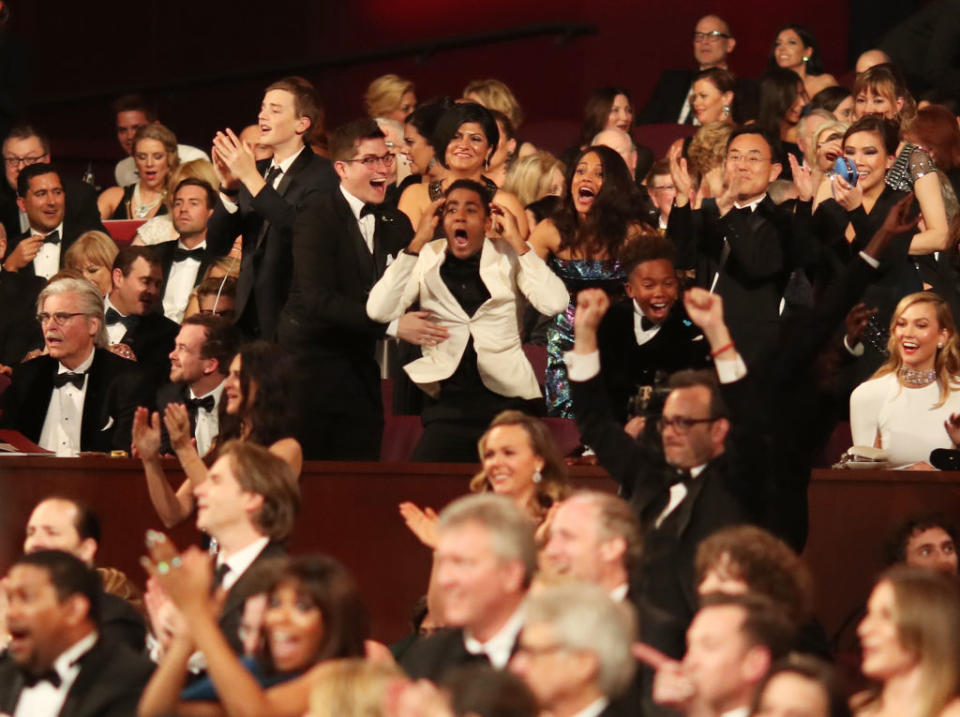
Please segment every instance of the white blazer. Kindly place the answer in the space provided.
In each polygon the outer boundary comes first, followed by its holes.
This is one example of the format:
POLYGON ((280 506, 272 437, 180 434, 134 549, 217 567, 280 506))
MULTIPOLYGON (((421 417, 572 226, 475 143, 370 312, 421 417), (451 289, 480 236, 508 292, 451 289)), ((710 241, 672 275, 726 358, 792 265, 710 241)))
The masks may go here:
POLYGON ((521 294, 542 314, 552 316, 566 310, 570 296, 562 281, 532 249, 519 257, 505 241, 485 238, 481 253, 479 275, 492 296, 480 306, 472 317, 468 316, 441 278, 440 268, 446 256, 446 238, 427 243, 417 257, 402 251, 372 289, 366 305, 368 315, 374 321, 387 323, 401 316, 415 300, 419 300, 420 309, 431 312, 434 321, 449 330, 449 338, 434 346, 423 345, 423 357, 404 367, 410 378, 428 394, 435 397, 439 394, 440 382, 451 377, 457 368, 471 335, 477 355, 478 370, 484 385, 492 391, 506 397, 537 398, 541 393, 534 371, 522 350, 520 333, 524 304, 521 294))

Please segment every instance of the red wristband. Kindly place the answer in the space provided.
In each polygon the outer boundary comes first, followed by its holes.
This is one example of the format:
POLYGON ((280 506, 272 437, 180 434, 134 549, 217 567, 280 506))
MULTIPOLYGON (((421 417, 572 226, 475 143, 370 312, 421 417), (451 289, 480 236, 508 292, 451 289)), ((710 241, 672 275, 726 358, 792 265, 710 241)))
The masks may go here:
POLYGON ((734 348, 734 343, 735 342, 731 341, 718 349, 710 352, 710 357, 715 358, 722 354, 728 350, 734 348))

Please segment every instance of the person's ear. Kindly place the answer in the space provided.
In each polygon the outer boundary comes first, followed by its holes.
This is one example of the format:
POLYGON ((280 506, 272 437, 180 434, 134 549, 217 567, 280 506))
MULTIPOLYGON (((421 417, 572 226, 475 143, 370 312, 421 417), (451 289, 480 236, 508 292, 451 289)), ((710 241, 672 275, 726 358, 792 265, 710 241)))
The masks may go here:
POLYGON ((295 132, 299 135, 305 135, 309 130, 312 125, 310 118, 304 115, 298 118, 295 127, 295 132))
POLYGON ((726 53, 729 54, 733 52, 736 45, 736 39, 731 37, 726 40, 726 46, 727 48, 726 53))
POLYGON ((768 184, 774 182, 780 175, 782 171, 782 165, 776 162, 772 162, 770 170, 768 184))
POLYGON ((711 434, 715 443, 724 443, 730 430, 730 421, 726 418, 719 418, 712 423, 711 428, 711 434))
POLYGON ((111 276, 112 278, 112 284, 113 288, 118 288, 122 282, 123 278, 123 273, 121 269, 117 268, 112 270, 111 276))

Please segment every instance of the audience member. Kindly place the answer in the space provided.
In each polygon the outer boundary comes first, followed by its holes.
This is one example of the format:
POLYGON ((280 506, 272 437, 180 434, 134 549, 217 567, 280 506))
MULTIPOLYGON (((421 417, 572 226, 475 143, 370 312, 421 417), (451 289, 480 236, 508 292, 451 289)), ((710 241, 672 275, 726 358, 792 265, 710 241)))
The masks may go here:
POLYGON ((503 188, 516 196, 518 200, 526 209, 526 214, 531 231, 536 222, 530 222, 529 209, 530 204, 544 197, 551 196, 562 196, 564 188, 564 165, 548 152, 541 150, 515 160, 510 167, 503 188))
POLYGON ((596 89, 590 96, 584 106, 583 119, 580 140, 580 150, 590 146, 591 139, 600 132, 609 129, 617 129, 630 135, 634 124, 634 109, 628 91, 622 87, 609 86, 596 89))
POLYGON ((208 250, 216 256, 228 253, 238 235, 242 234, 242 259, 237 290, 236 323, 248 338, 275 339, 280 313, 288 298, 293 274, 293 228, 299 214, 308 203, 337 185, 329 160, 303 149, 317 123, 319 107, 314 87, 301 77, 288 77, 273 83, 266 89, 258 118, 261 134, 260 143, 273 149, 273 159, 257 161, 251 148, 242 142, 229 128, 215 136, 213 154, 214 166, 220 179, 220 199, 207 227, 208 250))
POLYGON ((750 717, 786 717, 792 715, 807 717, 850 717, 851 713, 846 694, 834 669, 829 663, 808 656, 792 653, 772 666, 757 689, 750 713, 750 717))
POLYGON ((344 658, 323 663, 312 673, 314 686, 310 694, 310 709, 307 717, 340 717, 344 715, 362 715, 366 717, 387 717, 385 707, 392 690, 407 681, 401 670, 392 665, 373 662, 359 658, 344 658))
POLYGON ((811 109, 824 109, 832 113, 837 121, 849 123, 853 121, 854 115, 854 100, 851 91, 846 87, 835 85, 822 89, 811 97, 810 104, 811 109))
POLYGON ((815 36, 811 30, 801 25, 789 24, 779 29, 770 52, 767 70, 779 67, 794 71, 802 80, 807 97, 812 97, 825 88, 838 84, 835 78, 824 71, 823 60, 815 36))
POLYGON ((490 156, 488 165, 484 171, 484 176, 488 178, 498 187, 502 187, 505 181, 509 167, 513 162, 517 153, 517 138, 516 131, 508 116, 498 110, 490 110, 497 124, 499 135, 499 140, 494 152, 490 156))
MULTIPOLYGON (((700 209, 704 198, 711 197, 716 198, 722 194, 727 183, 724 174, 727 149, 731 136, 735 128, 730 122, 709 122, 700 128, 690 140, 685 152, 687 165, 696 194, 693 200, 693 209, 700 209)), ((681 147, 679 139, 668 152, 668 159, 677 154, 681 147)))
POLYGON ((404 122, 407 117, 417 105, 414 83, 393 74, 386 74, 373 80, 368 87, 364 97, 364 103, 369 117, 375 120, 383 118, 404 122))
POLYGON ((438 161, 434 147, 431 140, 440 119, 453 103, 448 98, 442 97, 418 105, 404 120, 404 145, 401 152, 406 155, 410 168, 411 176, 400 186, 401 192, 407 185, 419 182, 428 184, 441 180, 445 172, 444 166, 438 161))
POLYGON ((43 334, 47 353, 14 368, 11 384, 3 395, 4 403, 1 425, 18 431, 45 450, 67 456, 83 451, 128 450, 134 409, 146 389, 138 365, 106 351, 108 340, 104 323, 103 299, 95 285, 83 279, 61 279, 47 284, 37 299, 38 316, 43 334))
MULTIPOLYGON (((30 272, 12 272, 0 270, 0 306, 4 307, 0 314, 0 366, 11 366, 19 363, 32 351, 43 345, 43 334, 36 320, 36 298, 46 283, 45 279, 30 272)), ((0 225, 0 256, 6 255, 7 239, 5 231, 0 225)))
POLYGON ((936 166, 937 170, 943 172, 951 182, 955 195, 960 185, 960 128, 955 115, 948 108, 938 105, 931 105, 918 110, 916 117, 903 131, 903 140, 927 149, 936 166))
POLYGON ((869 69, 877 65, 884 64, 890 64, 894 62, 887 53, 879 49, 875 48, 866 50, 859 55, 855 63, 855 72, 858 77, 869 69))
POLYGON ((102 220, 144 220, 159 214, 168 213, 169 209, 165 202, 169 188, 170 173, 178 166, 177 141, 172 131, 158 123, 146 125, 137 130, 134 136, 132 158, 136 164, 138 177, 135 182, 126 186, 116 186, 106 189, 97 200, 102 220))
POLYGON ((658 230, 665 231, 668 225, 669 217, 676 195, 676 191, 670 171, 670 164, 667 158, 656 160, 645 178, 645 184, 652 201, 658 212, 658 230))
MULTIPOLYGON (((168 211, 154 216, 139 226, 132 242, 135 245, 142 245, 151 246, 171 241, 175 241, 179 235, 175 225, 173 216, 174 212, 175 189, 186 179, 201 180, 213 188, 219 187, 219 180, 212 163, 203 159, 199 159, 179 165, 170 172, 168 183, 171 190, 164 199, 168 211)), ((210 205, 211 209, 217 204, 214 202, 210 205)), ((259 137, 259 127, 255 128, 259 137)))
POLYGON ((621 156, 632 176, 636 175, 638 154, 636 147, 630 135, 626 132, 618 128, 612 128, 603 130, 595 135, 590 142, 589 146, 596 146, 601 145, 611 148, 621 156))
POLYGON ((691 105, 695 120, 694 124, 703 125, 708 123, 721 121, 730 123, 734 123, 734 117, 738 117, 735 105, 735 97, 736 81, 732 73, 722 68, 714 67, 700 71, 695 77, 692 86, 692 94, 691 105))
POLYGON ((113 643, 100 633, 99 604, 101 589, 96 573, 79 559, 67 553, 53 550, 44 550, 22 556, 13 564, 5 580, 8 604, 7 619, 11 642, 0 662, 0 710, 11 715, 90 717, 133 714, 141 692, 149 677, 152 667, 149 661, 122 643, 113 643))
POLYGON ((225 275, 218 277, 210 277, 208 269, 208 276, 195 288, 184 314, 186 318, 198 314, 210 314, 220 316, 232 322, 235 316, 237 281, 235 276, 225 275))
MULTIPOLYGON (((482 80, 473 80, 466 85, 463 92, 463 98, 481 105, 492 111, 498 111, 507 117, 514 131, 518 132, 525 118, 523 110, 511 89, 505 84, 499 80, 490 78, 482 80)), ((537 148, 528 142, 519 139, 515 157, 519 159, 536 152, 537 148)))
POLYGON ((780 145, 773 160, 780 163, 784 177, 791 178, 790 166, 785 164, 788 155, 793 155, 799 163, 803 161, 803 155, 798 144, 798 124, 804 107, 809 101, 802 79, 793 70, 777 67, 766 72, 760 79, 760 101, 756 125, 770 137, 779 140, 780 145))
POLYGON ((956 575, 958 571, 957 544, 957 527, 945 516, 938 513, 929 513, 909 517, 900 522, 886 542, 886 561, 888 565, 905 564, 912 567, 933 569, 948 574, 956 575))
POLYGON ((889 62, 895 63, 905 73, 915 94, 933 87, 954 97, 960 97, 960 72, 957 65, 957 45, 960 34, 960 10, 953 0, 938 0, 916 7, 915 11, 887 32, 878 44, 889 62))
POLYGON ((107 233, 101 231, 93 230, 81 234, 65 253, 63 261, 64 268, 77 270, 87 279, 96 285, 105 298, 112 289, 112 268, 118 252, 118 246, 107 233))

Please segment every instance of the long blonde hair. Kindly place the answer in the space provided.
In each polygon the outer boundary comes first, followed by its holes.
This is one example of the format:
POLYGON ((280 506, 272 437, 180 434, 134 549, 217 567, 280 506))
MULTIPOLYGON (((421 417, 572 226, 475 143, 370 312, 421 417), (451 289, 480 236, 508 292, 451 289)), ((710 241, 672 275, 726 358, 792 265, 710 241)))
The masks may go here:
POLYGON ((938 349, 935 361, 935 369, 940 391, 939 400, 934 407, 945 405, 951 391, 960 388, 960 347, 954 321, 948 304, 937 293, 927 291, 910 294, 901 299, 893 313, 889 331, 890 335, 887 346, 889 358, 876 372, 872 378, 877 378, 893 372, 898 375, 903 363, 894 332, 897 320, 910 306, 919 303, 930 303, 934 305, 940 330, 947 329, 948 338, 942 347, 938 349))

